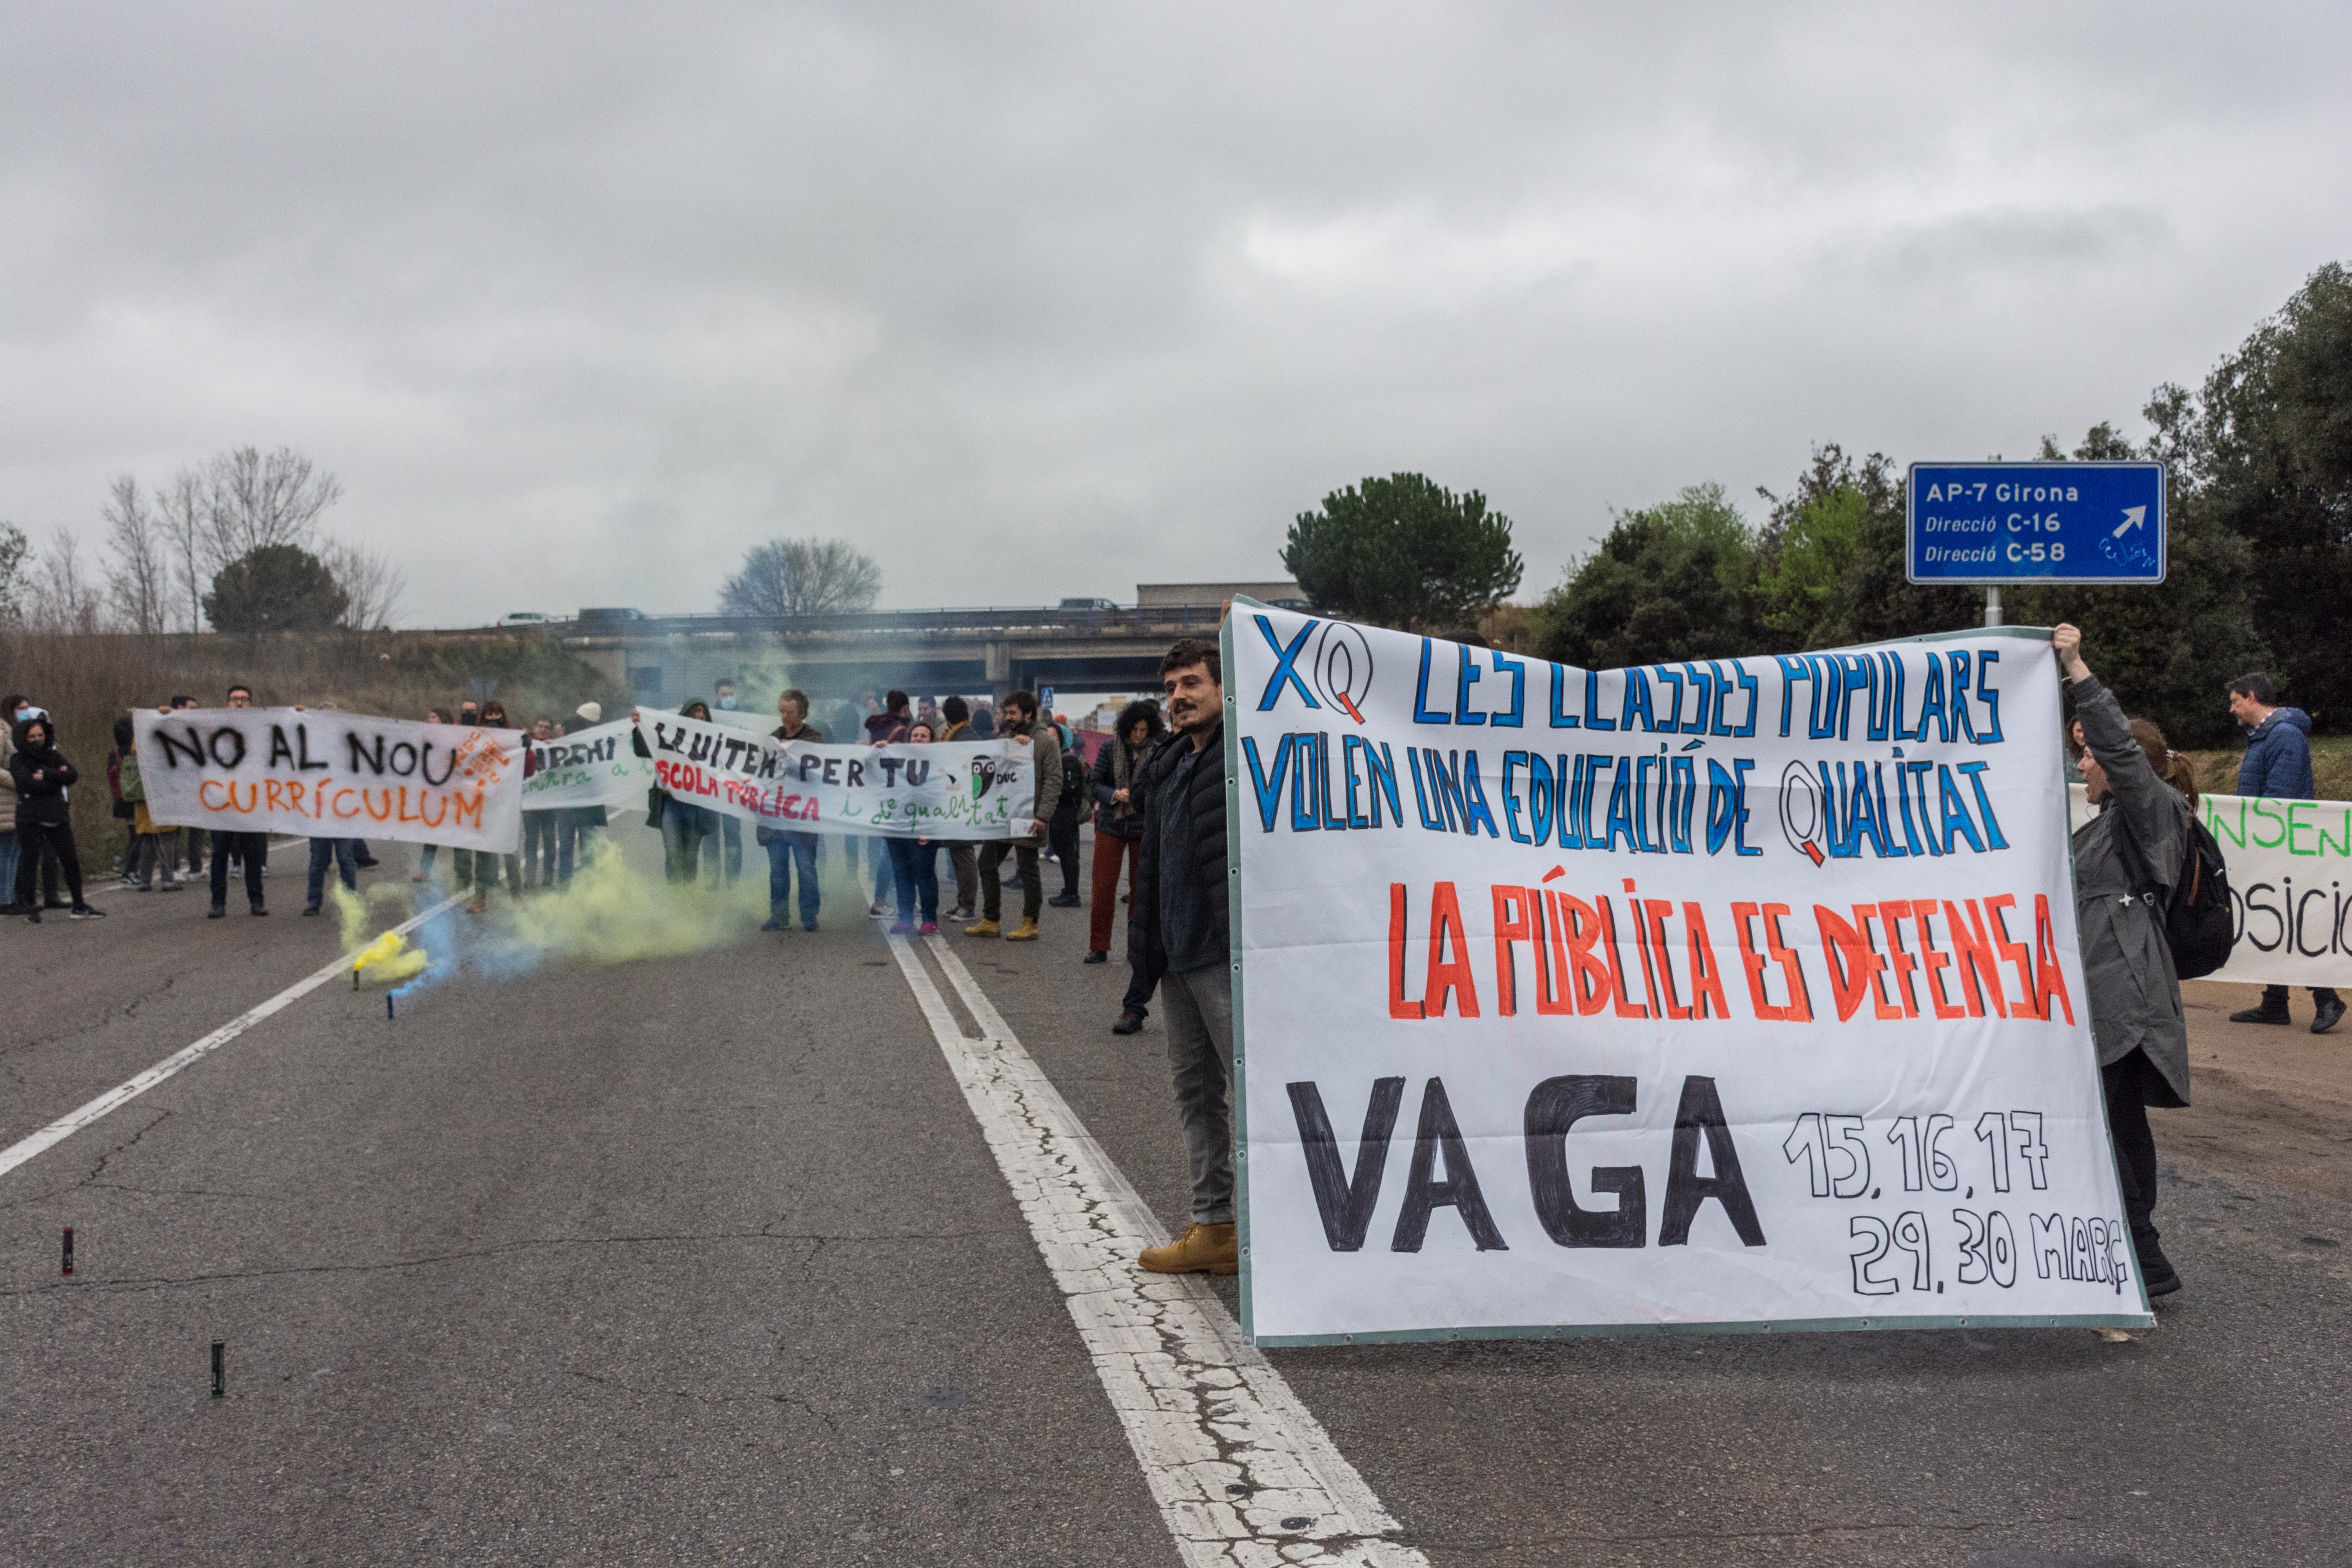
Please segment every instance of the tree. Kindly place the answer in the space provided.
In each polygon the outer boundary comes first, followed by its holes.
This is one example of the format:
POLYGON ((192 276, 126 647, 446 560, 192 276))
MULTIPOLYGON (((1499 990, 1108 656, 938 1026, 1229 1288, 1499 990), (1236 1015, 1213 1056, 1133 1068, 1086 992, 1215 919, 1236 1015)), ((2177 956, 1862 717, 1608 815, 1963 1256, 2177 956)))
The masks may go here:
MULTIPOLYGON (((2194 464, 2185 457, 2194 413, 2186 392, 2170 385, 2159 389, 2143 412, 2157 433, 2139 448, 2105 422, 2092 428, 2070 456, 2074 460, 2157 459, 2167 463, 2168 575, 2163 585, 2047 585, 2011 589, 2013 621, 2044 626, 2070 622, 2083 626, 2098 673, 2131 713, 2154 720, 2175 746, 2221 744, 2235 737, 2223 698, 2229 679, 2263 664, 2263 651, 2251 608, 2252 549, 2193 484, 2194 464)), ((2045 461, 2067 460, 2054 438, 2044 437, 2039 456, 2045 461)))
POLYGON ((364 632, 389 626, 406 587, 405 576, 388 559, 370 547, 330 542, 320 553, 338 588, 346 595, 347 606, 341 622, 345 630, 364 632))
POLYGON ((30 584, 27 564, 30 554, 30 542, 21 528, 10 522, 0 521, 0 628, 13 627, 23 624, 30 584))
POLYGON ((184 468, 169 484, 154 492, 153 510, 157 531, 172 563, 177 592, 185 595, 187 630, 194 632, 202 629, 202 597, 208 579, 205 571, 209 510, 203 477, 196 468, 184 468))
MULTIPOLYGON (((266 456, 252 447, 218 456, 208 464, 202 478, 205 521, 203 548, 214 579, 214 594, 205 599, 205 613, 218 630, 242 630, 254 637, 267 629, 292 629, 257 618, 295 602, 283 597, 300 575, 286 550, 319 566, 313 549, 319 518, 342 494, 335 476, 315 468, 310 459, 286 447, 266 456), (284 579, 233 581, 222 597, 222 578, 266 566, 284 579), (241 618, 234 629, 211 613, 216 597, 241 618)), ((344 611, 340 602, 335 612, 308 629, 331 627, 344 611)))
POLYGON ((1906 581, 1904 545, 1906 494, 1888 458, 1874 452, 1858 464, 1832 442, 1815 448, 1811 464, 1786 498, 1759 489, 1772 509, 1760 538, 1756 610, 1762 651, 1790 651, 1859 644, 1977 624, 1982 617, 1978 590, 1912 584, 1906 581))
POLYGON ((1632 663, 1728 657, 1750 651, 1755 643, 1749 605, 1756 567, 1756 532, 1715 483, 1685 488, 1674 501, 1618 515, 1611 531, 1592 553, 1574 564, 1542 604, 1535 648, 1545 658, 1589 668, 1615 668, 1632 663))
POLYGON ((868 609, 878 596, 882 579, 877 563, 845 541, 771 540, 746 550, 742 569, 726 579, 719 593, 722 612, 739 616, 786 616, 868 609))
POLYGON ((121 626, 146 637, 167 631, 173 596, 167 539, 131 475, 117 476, 103 515, 108 526, 108 545, 114 561, 108 574, 107 596, 121 626))
MULTIPOLYGON (((2334 726, 2352 717, 2352 663, 2343 652, 2352 609, 2352 272, 2333 262, 2314 273, 2277 315, 2266 321, 2206 379, 2193 420, 2182 419, 2176 446, 2193 482, 2189 508, 2250 547, 2246 568, 2252 630, 2270 645, 2287 697, 2334 726)), ((2184 567, 2176 548, 2168 573, 2177 581, 2184 567)))
POLYGON ((319 557, 293 544, 262 545, 217 572, 203 605, 205 614, 217 630, 257 637, 267 632, 327 630, 339 624, 349 607, 349 598, 319 557))
POLYGON ((37 568, 30 579, 26 620, 34 630, 84 635, 100 630, 104 599, 81 563, 77 539, 61 526, 39 556, 37 568))
POLYGON ((1399 473, 1328 494, 1319 511, 1300 513, 1289 531, 1282 562, 1318 609, 1360 621, 1414 631, 1446 631, 1469 627, 1518 586, 1524 564, 1511 544, 1512 522, 1504 514, 1488 512, 1485 495, 1473 489, 1458 497, 1419 474, 1399 473))

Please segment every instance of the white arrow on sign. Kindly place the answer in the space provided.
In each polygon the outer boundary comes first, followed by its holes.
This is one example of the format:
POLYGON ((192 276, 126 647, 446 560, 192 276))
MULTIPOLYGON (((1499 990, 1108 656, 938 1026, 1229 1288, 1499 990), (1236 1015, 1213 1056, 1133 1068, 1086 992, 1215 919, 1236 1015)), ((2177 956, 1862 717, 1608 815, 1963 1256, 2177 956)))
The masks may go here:
POLYGON ((2144 526, 2146 506, 2123 509, 2126 521, 2114 531, 2113 536, 2118 538, 2135 526, 2144 526))

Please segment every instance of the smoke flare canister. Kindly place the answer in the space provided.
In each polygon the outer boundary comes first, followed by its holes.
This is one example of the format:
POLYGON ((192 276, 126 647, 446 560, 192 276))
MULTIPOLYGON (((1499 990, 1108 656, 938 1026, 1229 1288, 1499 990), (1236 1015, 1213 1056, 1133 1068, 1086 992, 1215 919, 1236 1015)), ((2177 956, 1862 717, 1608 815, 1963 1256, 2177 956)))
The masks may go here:
POLYGON ((211 1396, 216 1399, 225 1398, 225 1341, 215 1340, 211 1345, 211 1372, 212 1377, 211 1396))
POLYGON ((63 1228, 62 1249, 62 1275, 68 1277, 73 1276, 74 1268, 74 1227, 68 1226, 63 1228))

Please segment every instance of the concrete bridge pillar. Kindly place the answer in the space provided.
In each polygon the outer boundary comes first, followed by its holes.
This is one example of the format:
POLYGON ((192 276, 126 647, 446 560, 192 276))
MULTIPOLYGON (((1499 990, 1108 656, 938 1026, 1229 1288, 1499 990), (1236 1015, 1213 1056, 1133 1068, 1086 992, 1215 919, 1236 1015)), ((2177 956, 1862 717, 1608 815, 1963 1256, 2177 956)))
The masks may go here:
POLYGON ((1007 641, 990 641, 983 644, 982 649, 985 682, 992 692, 999 693, 1011 689, 1013 678, 1013 645, 1007 641))

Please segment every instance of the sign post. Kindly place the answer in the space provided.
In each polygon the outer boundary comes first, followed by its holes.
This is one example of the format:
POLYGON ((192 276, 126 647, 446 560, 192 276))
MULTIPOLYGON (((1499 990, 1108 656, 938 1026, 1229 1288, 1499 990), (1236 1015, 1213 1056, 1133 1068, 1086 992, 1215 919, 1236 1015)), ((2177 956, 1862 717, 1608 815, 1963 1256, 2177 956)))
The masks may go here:
POLYGON ((1916 463, 1910 466, 1906 513, 1906 578, 1915 584, 1983 584, 1987 591, 1985 626, 2002 625, 2001 585, 2009 583, 2162 584, 2168 569, 2164 467, 2153 461, 1916 463))

